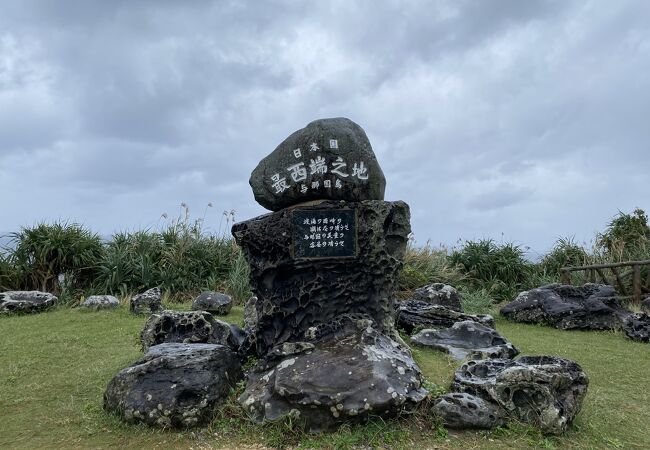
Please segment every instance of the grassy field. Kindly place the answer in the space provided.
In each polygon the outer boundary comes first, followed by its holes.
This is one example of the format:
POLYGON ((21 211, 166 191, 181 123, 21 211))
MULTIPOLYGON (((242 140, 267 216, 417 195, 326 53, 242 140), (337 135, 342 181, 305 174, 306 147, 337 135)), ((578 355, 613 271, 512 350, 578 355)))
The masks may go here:
MULTIPOLYGON (((650 372, 650 345, 630 342, 620 334, 608 332, 570 332, 497 320, 497 328, 526 354, 551 354, 573 359, 581 364, 591 380, 586 400, 572 430, 562 437, 545 437, 530 428, 514 424, 508 428, 487 432, 449 432, 433 423, 424 414, 408 419, 384 421, 376 419, 365 425, 345 426, 333 434, 307 435, 289 424, 256 425, 247 421, 231 400, 209 428, 181 432, 153 430, 145 427, 126 425, 102 410, 102 394, 108 382, 117 372, 140 356, 138 336, 146 318, 131 315, 123 304, 118 310, 93 312, 64 308, 34 316, 0 317, 0 448, 191 448, 195 449, 228 448, 254 449, 284 447, 315 448, 575 448, 650 448, 650 391, 647 386, 650 372)), ((415 355, 429 382, 440 387, 446 387, 458 363, 430 350, 415 350, 415 355)), ((225 320, 240 323, 242 315, 241 308, 236 308, 225 320)))

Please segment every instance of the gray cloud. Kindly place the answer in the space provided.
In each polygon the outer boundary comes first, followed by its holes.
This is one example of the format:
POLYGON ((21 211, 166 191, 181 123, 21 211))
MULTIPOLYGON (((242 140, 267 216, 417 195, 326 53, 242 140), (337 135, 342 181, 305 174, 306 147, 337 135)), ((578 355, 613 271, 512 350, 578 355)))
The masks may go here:
POLYGON ((101 232, 159 224, 160 213, 175 211, 183 200, 200 216, 210 201, 206 222, 218 229, 222 210, 236 209, 239 220, 264 212, 255 204, 247 180, 256 163, 292 132, 318 117, 348 116, 366 129, 387 177, 387 198, 406 200, 411 206, 416 240, 452 244, 459 238, 500 237, 531 245, 535 251, 544 252, 559 235, 588 239, 618 211, 648 205, 650 127, 645 126, 650 112, 650 7, 638 2, 552 1, 447 1, 333 2, 147 1, 78 1, 46 2, 18 0, 4 3, 0 25, 0 229, 9 231, 36 221, 62 218, 80 221, 101 232))

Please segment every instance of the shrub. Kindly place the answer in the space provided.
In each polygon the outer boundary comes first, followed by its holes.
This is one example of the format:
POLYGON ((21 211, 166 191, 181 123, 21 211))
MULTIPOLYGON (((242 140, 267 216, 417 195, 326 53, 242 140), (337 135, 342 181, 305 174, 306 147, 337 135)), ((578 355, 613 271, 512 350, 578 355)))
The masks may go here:
POLYGON ((19 288, 19 284, 18 273, 16 268, 10 259, 10 256, 0 251, 0 291, 15 290, 19 288))
POLYGON ((615 262, 642 259, 650 259, 650 227, 648 224, 648 217, 644 210, 636 208, 632 214, 628 214, 621 212, 609 223, 604 233, 598 234, 596 242, 598 248, 603 251, 605 258, 611 262, 615 262))
POLYGON ((532 264, 524 260, 522 248, 512 243, 497 244, 490 238, 477 241, 465 241, 461 248, 453 251, 449 257, 450 262, 459 267, 470 279, 470 285, 475 289, 485 289, 498 301, 510 299, 521 290, 528 286, 528 279, 533 269, 532 264))
POLYGON ((578 266, 585 265, 590 263, 590 256, 584 248, 576 243, 572 237, 558 239, 551 250, 542 258, 540 265, 543 270, 552 275, 559 275, 559 269, 563 267, 572 266, 578 266))
POLYGON ((421 248, 415 248, 409 245, 406 252, 403 269, 399 276, 398 285, 398 291, 400 291, 400 297, 406 297, 415 289, 424 285, 438 282, 450 284, 455 286, 467 277, 449 262, 446 249, 442 248, 435 249, 431 247, 428 244, 421 248))
POLYGON ((471 314, 486 314, 490 313, 493 306, 494 300, 488 291, 484 289, 473 290, 461 289, 462 300, 461 303, 464 312, 471 314))
POLYGON ((22 228, 20 232, 10 234, 13 241, 15 248, 12 258, 16 266, 21 287, 27 289, 36 289, 48 292, 61 293, 59 275, 65 275, 65 284, 68 289, 81 289, 90 284, 96 272, 98 262, 102 256, 103 252, 102 244, 98 235, 91 232, 78 224, 72 223, 41 223, 31 228, 22 228))

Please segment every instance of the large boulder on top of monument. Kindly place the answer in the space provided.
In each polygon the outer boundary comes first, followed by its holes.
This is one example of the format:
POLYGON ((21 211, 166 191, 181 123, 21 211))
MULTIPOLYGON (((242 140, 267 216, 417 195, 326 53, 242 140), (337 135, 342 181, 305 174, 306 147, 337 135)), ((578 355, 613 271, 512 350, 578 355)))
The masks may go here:
POLYGON ((560 329, 620 329, 627 316, 631 313, 620 305, 612 286, 588 283, 582 286, 552 284, 520 293, 514 301, 504 306, 500 311, 503 316, 514 321, 520 322, 545 324, 560 329))
POLYGON ((227 315, 230 311, 232 307, 232 299, 229 295, 217 292, 206 291, 196 297, 192 304, 192 309, 196 311, 206 311, 216 315, 227 315))
POLYGON ((513 358, 519 354, 519 350, 495 330, 479 323, 472 321, 462 321, 456 323, 451 327, 440 331, 429 329, 422 330, 411 338, 411 342, 418 345, 433 348, 450 354, 454 359, 461 360, 466 359, 513 358))
POLYGON ((300 342, 286 342, 274 348, 249 372, 247 388, 239 399, 240 403, 256 421, 277 420, 290 416, 304 423, 309 430, 318 431, 330 429, 343 422, 364 420, 371 416, 390 416, 409 411, 426 397, 426 391, 421 387, 422 376, 408 349, 373 328, 373 321, 367 317, 351 315, 340 317, 327 324, 322 324, 307 331, 300 342))
POLYGON ((635 314, 630 314, 625 320, 623 324, 623 330, 628 338, 636 341, 645 342, 650 342, 650 314, 644 313, 637 313, 635 314))
POLYGON ((346 118, 318 119, 290 135, 269 155, 260 162, 251 175, 250 182, 256 201, 265 208, 276 211, 289 206, 313 200, 321 200, 325 199, 350 201, 383 200, 385 188, 385 178, 364 130, 354 122, 346 118))
POLYGON ((284 342, 299 339, 308 328, 328 321, 340 315, 352 312, 369 315, 384 334, 391 336, 394 332, 394 317, 393 294, 402 265, 410 230, 410 215, 408 205, 400 201, 393 202, 377 201, 351 202, 326 201, 321 204, 283 210, 236 224, 231 229, 249 264, 251 288, 258 300, 253 304, 258 316, 254 331, 257 354, 262 355, 269 349, 284 342))
POLYGON ((189 427, 208 424, 215 415, 217 405, 223 401, 242 376, 240 363, 237 355, 225 346, 212 344, 192 344, 168 343, 151 347, 143 357, 130 366, 122 370, 110 381, 104 395, 104 410, 118 414, 127 423, 145 423, 152 426, 165 427, 189 427))
POLYGON ((162 294, 159 287, 155 287, 132 297, 130 301, 130 311, 135 314, 149 314, 156 313, 162 310, 162 294))
POLYGON ((0 314, 38 313, 49 309, 55 306, 59 299, 52 294, 39 291, 7 291, 0 293, 0 314))
MULTIPOLYGON (((524 356, 516 360, 504 359, 490 359, 466 362, 456 371, 451 388, 452 393, 464 393, 469 395, 462 402, 471 402, 473 397, 477 399, 473 404, 480 405, 479 399, 491 406, 484 408, 484 417, 492 414, 494 425, 500 425, 499 416, 508 417, 538 427, 545 433, 556 434, 564 432, 573 421, 580 410, 589 384, 588 376, 576 362, 553 356, 524 356), (494 414, 494 406, 500 410, 502 414, 494 414)), ((441 415, 444 423, 453 423, 456 428, 475 428, 477 411, 472 411, 465 420, 462 416, 463 409, 433 408, 441 415), (449 418, 445 416, 447 410, 452 414, 449 418), (467 426, 463 426, 464 419, 467 426)))
POLYGON ((141 345, 146 352, 150 347, 164 343, 198 343, 221 344, 237 352, 243 340, 242 330, 238 327, 216 319, 209 313, 205 311, 177 311, 165 310, 160 313, 151 315, 147 321, 140 335, 141 345))
POLYGON ((452 286, 442 283, 434 283, 422 287, 415 290, 411 299, 425 301, 430 303, 444 306, 457 311, 462 312, 461 297, 460 293, 452 286))
POLYGON ((489 315, 473 315, 462 313, 441 305, 435 305, 425 301, 417 300, 407 300, 400 302, 397 306, 397 326, 410 334, 415 329, 444 329, 452 327, 455 323, 465 321, 471 321, 482 324, 490 328, 494 328, 494 319, 489 315))

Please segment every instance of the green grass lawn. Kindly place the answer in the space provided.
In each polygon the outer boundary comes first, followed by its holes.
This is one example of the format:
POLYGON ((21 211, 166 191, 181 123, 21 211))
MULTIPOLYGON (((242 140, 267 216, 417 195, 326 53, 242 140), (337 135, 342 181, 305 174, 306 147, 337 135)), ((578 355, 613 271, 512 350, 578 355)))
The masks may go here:
MULTIPOLYGON (((544 437, 533 429, 519 425, 490 432, 447 432, 433 423, 424 414, 400 420, 374 420, 365 425, 347 426, 332 434, 308 435, 287 423, 261 426, 248 422, 231 399, 209 428, 181 432, 153 430, 146 427, 126 425, 102 410, 102 396, 107 383, 115 374, 141 356, 138 335, 146 319, 129 314, 126 305, 116 310, 93 312, 64 308, 34 316, 0 317, 0 448, 192 448, 196 449, 289 447, 318 448, 472 448, 650 448, 650 397, 648 383, 650 372, 650 345, 631 342, 618 333, 604 332, 570 332, 497 320, 497 328, 525 354, 549 354, 562 356, 579 362, 590 377, 590 386, 583 408, 570 432, 560 437, 544 437)), ((441 387, 447 386, 458 364, 444 355, 427 350, 414 350, 415 355, 428 381, 441 387)), ((225 320, 241 322, 242 310, 236 308, 225 320)))

